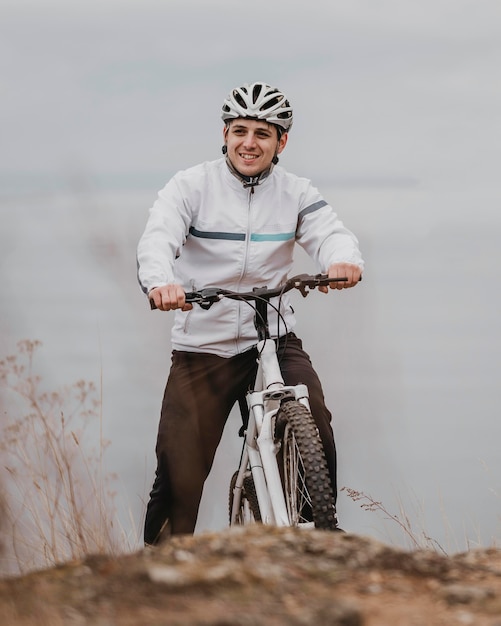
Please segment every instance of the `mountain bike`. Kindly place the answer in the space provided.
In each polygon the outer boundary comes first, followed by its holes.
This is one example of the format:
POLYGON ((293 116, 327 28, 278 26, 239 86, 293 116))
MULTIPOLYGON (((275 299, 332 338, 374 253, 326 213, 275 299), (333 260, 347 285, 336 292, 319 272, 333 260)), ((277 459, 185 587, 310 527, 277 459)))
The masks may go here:
POLYGON ((302 274, 289 279, 277 288, 260 287, 248 292, 238 292, 217 288, 209 288, 186 293, 186 302, 195 303, 207 309, 225 297, 248 302, 255 310, 254 321, 257 333, 257 373, 254 389, 247 393, 246 402, 241 402, 243 424, 240 433, 244 440, 238 469, 231 477, 229 499, 229 525, 239 525, 259 522, 281 526, 313 527, 323 529, 337 529, 337 521, 335 501, 321 439, 310 411, 307 386, 301 384, 290 386, 285 385, 280 369, 275 342, 270 336, 268 324, 268 308, 272 308, 279 314, 280 306, 276 306, 270 301, 293 289, 298 289, 305 298, 316 287, 339 281, 346 281, 346 278, 333 279, 321 274, 313 275, 302 274))

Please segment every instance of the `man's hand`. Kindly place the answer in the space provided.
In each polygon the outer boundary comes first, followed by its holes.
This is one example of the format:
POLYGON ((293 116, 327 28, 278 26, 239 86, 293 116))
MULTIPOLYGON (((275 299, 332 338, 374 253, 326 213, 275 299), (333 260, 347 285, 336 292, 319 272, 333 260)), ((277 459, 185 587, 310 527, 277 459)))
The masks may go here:
POLYGON ((186 311, 192 310, 193 306, 191 303, 186 303, 184 290, 179 284, 169 284, 163 286, 154 288, 149 292, 148 297, 155 305, 157 309, 164 311, 179 309, 186 311))
MULTIPOLYGON (((344 263, 337 263, 330 266, 328 272, 328 276, 332 278, 337 278, 346 277, 347 281, 336 282, 330 283, 329 287, 332 289, 341 289, 353 287, 361 280, 361 271, 360 267, 354 264, 344 263)), ((328 286, 318 286, 319 291, 326 293, 328 292, 328 286)))

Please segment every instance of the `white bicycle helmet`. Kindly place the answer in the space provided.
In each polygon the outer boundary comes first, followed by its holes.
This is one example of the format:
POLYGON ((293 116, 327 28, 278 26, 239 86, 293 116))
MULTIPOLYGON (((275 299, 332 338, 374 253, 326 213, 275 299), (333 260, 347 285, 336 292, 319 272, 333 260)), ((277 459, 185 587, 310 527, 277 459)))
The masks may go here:
POLYGON ((251 84, 246 83, 241 87, 233 89, 224 101, 221 116, 225 123, 235 118, 248 118, 262 120, 275 125, 282 129, 282 132, 289 132, 293 122, 293 113, 292 108, 285 95, 279 90, 263 82, 255 82, 251 84))

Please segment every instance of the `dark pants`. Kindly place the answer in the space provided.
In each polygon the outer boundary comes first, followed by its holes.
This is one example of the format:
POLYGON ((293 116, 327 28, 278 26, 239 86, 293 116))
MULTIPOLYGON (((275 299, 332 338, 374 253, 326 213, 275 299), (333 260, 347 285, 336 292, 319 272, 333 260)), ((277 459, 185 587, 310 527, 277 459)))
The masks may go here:
MULTIPOLYGON (((156 544, 170 534, 194 533, 204 483, 210 471, 225 424, 232 407, 254 384, 256 372, 256 348, 230 358, 225 358, 210 354, 173 351, 172 364, 164 395, 156 445, 157 465, 156 475, 146 513, 144 539, 146 544, 156 544)), ((278 352, 281 369, 286 385, 306 384, 309 391, 311 410, 324 446, 335 498, 337 494, 336 481, 336 452, 331 424, 331 415, 325 404, 321 383, 301 342, 294 334, 280 338, 278 352)))

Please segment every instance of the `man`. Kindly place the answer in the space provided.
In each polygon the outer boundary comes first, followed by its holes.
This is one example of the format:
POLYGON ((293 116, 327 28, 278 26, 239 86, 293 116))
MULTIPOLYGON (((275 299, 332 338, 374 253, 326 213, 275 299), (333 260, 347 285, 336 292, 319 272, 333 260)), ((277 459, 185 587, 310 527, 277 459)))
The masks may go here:
MULTIPOLYGON (((206 311, 185 302, 185 291, 214 286, 242 292, 256 286, 277 286, 285 280, 292 266, 294 246, 297 241, 329 277, 347 277, 347 281, 330 284, 337 289, 352 287, 360 281, 363 263, 356 239, 308 180, 287 173, 278 163, 278 155, 285 150, 294 112, 283 92, 259 81, 233 90, 222 105, 224 157, 177 173, 159 193, 138 246, 138 277, 143 290, 160 311, 176 310, 172 333, 172 363, 163 400, 156 448, 157 470, 146 513, 144 543, 157 544, 172 534, 194 533, 203 486, 211 468, 227 417, 234 404, 252 387, 256 371, 256 338, 252 309, 246 304, 226 298, 206 311)), ((305 383, 309 388, 312 413, 322 438, 333 488, 336 497, 336 454, 330 413, 326 407, 321 385, 301 342, 292 331, 296 320, 286 295, 279 320, 270 314, 270 333, 276 339, 285 384, 305 383)))

